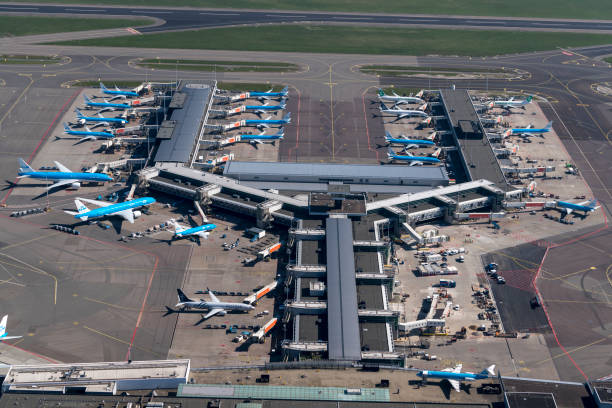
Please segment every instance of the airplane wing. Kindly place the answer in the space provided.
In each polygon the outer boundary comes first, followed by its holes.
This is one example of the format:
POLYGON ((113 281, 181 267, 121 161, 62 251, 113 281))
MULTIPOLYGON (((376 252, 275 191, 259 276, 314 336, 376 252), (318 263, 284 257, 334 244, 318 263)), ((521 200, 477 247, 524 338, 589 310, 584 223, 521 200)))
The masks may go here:
POLYGON ((456 380, 450 379, 448 380, 451 385, 455 390, 455 391, 460 392, 460 382, 456 380))
POLYGON ((210 310, 203 318, 205 320, 219 313, 224 311, 224 309, 220 308, 214 308, 210 310))
POLYGON ((120 211, 114 214, 123 218, 132 224, 134 223, 134 214, 132 210, 133 209, 125 209, 127 210, 120 211))
POLYGON ((112 203, 110 202, 108 202, 96 200, 84 198, 77 198, 80 200, 86 202, 102 207, 106 207, 112 205, 112 203))
POLYGON ((111 107, 104 107, 97 111, 97 113, 101 113, 109 111, 115 111, 115 108, 111 107))
POLYGON ((70 179, 66 180, 61 180, 47 187, 47 190, 50 190, 59 187, 72 184, 78 182, 78 180, 73 179, 70 179))
POLYGON ((409 165, 412 166, 419 166, 423 165, 423 163, 419 161, 411 161, 409 165))
POLYGON ((59 171, 64 172, 70 173, 72 171, 69 169, 65 166, 59 162, 58 161, 54 161, 55 166, 57 167, 59 171))
POLYGON ((209 294, 210 297, 213 302, 219 302, 218 298, 215 296, 213 292, 210 289, 208 290, 209 294))
POLYGON ((398 120, 405 118, 410 117, 410 114, 400 114, 397 119, 398 120))
POLYGON ((109 102, 111 102, 116 99, 126 99, 126 96, 124 95, 116 95, 112 97, 109 100, 109 102))
POLYGON ((24 336, 6 336, 8 337, 4 337, 0 338, 0 341, 3 341, 15 339, 19 339, 23 337, 24 336))

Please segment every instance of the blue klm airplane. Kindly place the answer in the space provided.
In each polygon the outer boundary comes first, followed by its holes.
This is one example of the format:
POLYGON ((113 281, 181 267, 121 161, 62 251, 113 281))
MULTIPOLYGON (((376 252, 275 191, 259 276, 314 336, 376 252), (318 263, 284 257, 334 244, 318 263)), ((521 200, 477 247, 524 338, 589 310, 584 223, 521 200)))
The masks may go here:
POLYGON ((175 230, 173 239, 185 238, 191 236, 207 239, 210 231, 214 230, 217 226, 215 224, 209 223, 194 227, 188 228, 184 226, 179 224, 173 220, 169 220, 170 224, 174 226, 175 230))
POLYGON ((282 125, 286 124, 291 123, 291 113, 289 112, 281 119, 271 119, 270 120, 271 116, 265 119, 249 119, 245 120, 245 126, 254 126, 260 129, 264 128, 268 128, 272 125, 282 125))
POLYGON ((131 91, 124 91, 120 89, 119 89, 116 85, 114 90, 110 90, 104 86, 104 85, 101 81, 100 83, 100 87, 101 91, 105 94, 111 95, 115 95, 114 96, 111 100, 119 98, 133 97, 137 97, 139 96, 137 92, 131 91))
POLYGON ((80 140, 82 141, 89 140, 96 140, 100 138, 105 139, 111 139, 115 137, 115 135, 109 132, 103 131, 93 131, 85 125, 85 131, 79 130, 74 130, 69 127, 65 122, 64 125, 64 133, 72 135, 82 136, 80 140))
POLYGON ((54 163, 59 170, 60 171, 36 171, 27 163, 21 158, 19 158, 20 167, 18 173, 18 178, 28 178, 57 181, 57 182, 47 187, 48 190, 62 186, 70 185, 70 188, 75 189, 80 188, 80 181, 101 182, 112 181, 112 178, 106 174, 89 172, 73 172, 65 166, 56 161, 54 163))
POLYGON ((495 365, 491 365, 486 369, 477 374, 468 372, 461 373, 462 365, 461 363, 452 369, 450 368, 439 371, 422 370, 417 373, 417 376, 421 377, 424 381, 428 378, 433 378, 446 379, 457 392, 460 392, 460 381, 474 381, 488 378, 495 375, 495 365))
POLYGON ((436 164, 442 162, 438 158, 432 157, 423 156, 401 155, 396 154, 390 147, 387 154, 390 161, 394 161, 395 160, 400 161, 404 161, 409 162, 409 166, 421 165, 424 163, 436 164))
POLYGON ((526 128, 511 128, 510 130, 510 134, 514 134, 525 135, 529 136, 537 134, 541 134, 546 133, 550 131, 552 127, 552 121, 551 121, 547 123, 547 125, 543 128, 532 128, 529 126, 526 128))
POLYGON ((286 104, 284 101, 279 105, 268 105, 267 103, 263 105, 246 105, 245 108, 248 111, 253 111, 254 114, 260 115, 266 112, 271 111, 283 110, 286 108, 286 104))
POLYGON ((434 142, 429 140, 415 139, 409 139, 402 135, 398 138, 393 138, 391 134, 387 130, 385 137, 385 141, 389 144, 397 144, 405 146, 405 149, 408 149, 412 147, 416 147, 421 145, 424 146, 435 146, 434 142))
POLYGON ((75 204, 77 208, 77 212, 71 211, 64 211, 67 213, 82 221, 86 221, 89 219, 99 218, 109 216, 118 216, 134 224, 134 220, 142 215, 142 212, 134 209, 156 203, 155 199, 151 197, 144 197, 115 204, 109 202, 87 199, 83 198, 75 199, 75 204), (91 210, 84 205, 82 201, 96 205, 101 207, 91 210))
POLYGON ((577 211, 583 211, 585 216, 589 213, 594 211, 601 207, 597 205, 597 200, 592 200, 586 201, 579 203, 574 203, 562 201, 557 201, 556 205, 561 208, 564 216, 571 214, 574 210, 577 211))
POLYGON ((124 118, 106 118, 99 114, 97 117, 89 117, 85 116, 81 113, 79 109, 75 109, 79 123, 84 124, 88 122, 95 122, 99 123, 95 126, 100 126, 104 125, 109 126, 112 124, 125 124, 129 121, 124 118))
POLYGON ((100 113, 106 111, 123 110, 128 109, 131 107, 129 104, 119 103, 113 103, 109 102, 104 99, 103 98, 104 102, 95 102, 93 101, 85 95, 83 95, 86 106, 97 108, 102 108, 98 112, 100 113))
POLYGON ((282 140, 284 137, 284 131, 281 127, 278 132, 274 134, 270 135, 266 135, 262 133, 258 135, 246 134, 239 135, 241 141, 245 141, 253 145, 265 143, 267 141, 271 141, 273 144, 277 140, 282 140))
POLYGON ((272 92, 272 88, 271 90, 267 92, 257 92, 253 91, 249 92, 249 96, 258 98, 263 99, 286 97, 288 94, 288 87, 286 86, 279 92, 272 92))

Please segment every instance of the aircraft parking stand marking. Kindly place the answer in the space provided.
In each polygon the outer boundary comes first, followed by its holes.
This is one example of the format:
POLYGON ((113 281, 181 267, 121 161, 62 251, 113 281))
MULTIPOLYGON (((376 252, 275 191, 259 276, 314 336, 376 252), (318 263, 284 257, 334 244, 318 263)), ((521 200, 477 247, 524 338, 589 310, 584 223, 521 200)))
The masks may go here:
POLYGON ((92 328, 85 325, 81 327, 89 331, 110 339, 129 346, 129 347, 152 354, 158 356, 162 358, 166 358, 166 356, 160 353, 144 348, 137 346, 135 346, 128 341, 122 340, 116 337, 98 330, 92 328))
POLYGON ((58 280, 56 276, 37 267, 32 266, 25 262, 4 253, 0 253, 0 256, 3 256, 13 260, 29 267, 32 272, 41 274, 47 276, 51 277, 54 281, 54 297, 53 295, 54 300, 53 302, 55 306, 57 303, 57 296, 58 280))

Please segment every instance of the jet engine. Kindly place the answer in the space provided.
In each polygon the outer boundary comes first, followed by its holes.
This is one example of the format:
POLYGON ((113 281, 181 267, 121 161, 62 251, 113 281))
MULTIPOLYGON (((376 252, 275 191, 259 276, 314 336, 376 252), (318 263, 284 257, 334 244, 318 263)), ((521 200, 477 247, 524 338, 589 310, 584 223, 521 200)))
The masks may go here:
POLYGON ((76 190, 80 188, 81 184, 80 182, 75 182, 71 183, 71 184, 69 189, 76 190))
POLYGON ((142 212, 138 210, 134 210, 136 211, 133 211, 134 218, 137 218, 141 216, 142 214, 142 212))

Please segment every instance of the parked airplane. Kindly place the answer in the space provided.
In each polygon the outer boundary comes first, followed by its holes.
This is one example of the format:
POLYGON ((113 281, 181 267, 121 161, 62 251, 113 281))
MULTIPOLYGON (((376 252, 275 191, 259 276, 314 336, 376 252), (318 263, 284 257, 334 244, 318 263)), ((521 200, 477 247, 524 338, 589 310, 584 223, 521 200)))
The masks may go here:
POLYGON ((86 131, 78 130, 74 130, 69 127, 65 122, 64 125, 64 133, 72 135, 83 136, 80 141, 91 140, 96 140, 100 138, 107 139, 111 139, 115 137, 115 135, 111 133, 104 131, 92 131, 89 127, 85 126, 86 131))
POLYGON ((404 161, 409 162, 410 166, 421 165, 425 163, 430 163, 435 164, 441 162, 440 159, 433 157, 419 156, 403 155, 399 155, 394 152, 390 147, 387 154, 390 161, 394 161, 395 160, 400 161, 404 161))
POLYGON ((174 226, 175 230, 174 234, 173 239, 185 238, 187 237, 194 236, 200 238, 207 239, 209 235, 210 231, 214 230, 217 226, 215 224, 209 223, 191 228, 186 227, 177 223, 174 219, 170 219, 169 223, 174 226))
POLYGON ((81 198, 75 199, 75 204, 77 208, 77 212, 71 211, 64 211, 68 214, 72 215, 82 221, 87 221, 88 219, 99 218, 113 215, 118 216, 134 224, 134 220, 142 215, 142 212, 134 209, 150 205, 157 201, 151 197, 143 197, 136 199, 115 204, 108 202, 81 198), (101 207, 91 210, 84 205, 82 201, 96 205, 101 207))
POLYGON ((78 189, 81 185, 80 181, 97 182, 101 182, 112 181, 112 178, 106 174, 90 172, 73 172, 65 166, 56 161, 54 163, 59 171, 36 171, 27 163, 22 158, 18 158, 20 166, 17 178, 31 178, 35 179, 57 181, 53 184, 47 187, 48 190, 62 186, 69 185, 71 189, 78 189))
POLYGON ((513 97, 508 100, 500 100, 494 101, 494 106, 502 108, 507 109, 518 107, 523 107, 532 102, 532 96, 530 95, 525 99, 516 101, 513 97))
POLYGON ((101 91, 105 94, 111 95, 115 95, 111 98, 111 101, 115 99, 121 98, 125 99, 127 97, 139 97, 138 93, 132 90, 128 91, 124 91, 119 88, 116 85, 114 90, 110 90, 104 86, 104 85, 101 81, 100 83, 100 87, 101 91))
POLYGON ((419 117, 426 118, 430 116, 423 111, 426 107, 426 104, 422 105, 417 109, 413 110, 397 109, 388 108, 382 101, 380 104, 380 110, 381 114, 388 114, 397 116, 396 121, 404 118, 413 117, 419 117))
POLYGON ((101 113, 105 111, 109 111, 122 110, 129 109, 131 106, 127 104, 117 103, 113 103, 109 102, 104 99, 103 98, 104 102, 95 102, 93 101, 85 95, 83 95, 86 106, 97 108, 102 108, 97 112, 101 113))
POLYGON ((254 309, 254 306, 242 303, 222 302, 214 295, 210 289, 208 291, 211 301, 207 302, 202 299, 199 301, 194 301, 186 296, 181 289, 177 289, 179 302, 174 306, 182 309, 180 310, 198 309, 202 309, 210 311, 202 318, 205 320, 217 314, 224 315, 229 311, 236 311, 247 312, 254 309))
POLYGON ((291 123, 291 113, 289 112, 281 119, 271 119, 271 116, 265 119, 249 119, 245 120, 245 126, 254 126, 260 129, 267 128, 273 125, 282 125, 286 124, 291 123))
POLYGON ((397 138, 393 138, 391 134, 387 131, 385 136, 385 140, 388 145, 395 144, 403 145, 405 150, 416 147, 421 146, 435 146, 434 142, 429 140, 415 139, 409 139, 402 135, 397 138))
POLYGON ((495 375, 495 365, 491 365, 486 369, 477 374, 468 372, 461 373, 462 364, 459 364, 453 368, 448 368, 441 371, 435 371, 425 370, 417 372, 417 376, 422 377, 424 381, 428 378, 435 378, 446 379, 457 392, 460 392, 460 383, 463 381, 474 381, 488 378, 495 375))
POLYGON ((129 121, 124 118, 106 118, 99 114, 97 117, 89 117, 85 116, 81 113, 79 109, 75 109, 79 123, 84 125, 88 122, 95 122, 99 123, 95 126, 100 126, 105 125, 110 127, 111 123, 125 124, 129 121))
POLYGON ((272 144, 277 140, 282 140, 284 137, 284 132, 283 128, 280 128, 277 133, 271 135, 267 135, 262 132, 258 135, 247 134, 239 135, 241 141, 245 141, 253 145, 267 143, 265 142, 271 141, 272 144))
POLYGON ((417 103, 421 104, 425 102, 421 97, 423 94, 422 90, 415 96, 401 96, 394 92, 391 93, 394 95, 389 95, 385 94, 383 90, 379 88, 378 91, 378 97, 379 101, 394 102, 394 105, 404 104, 417 103))
POLYGON ((287 104, 283 101, 280 105, 268 105, 267 103, 263 105, 247 105, 245 106, 245 110, 249 111, 253 111, 253 113, 259 116, 260 115, 267 112, 272 111, 285 110, 287 104))
POLYGON ((563 216, 569 215, 574 211, 583 211, 585 217, 589 213, 596 210, 601 207, 597 205, 597 199, 589 200, 579 203, 574 203, 562 201, 557 201, 556 205, 561 208, 562 213, 563 211, 563 216))
POLYGON ((515 135, 519 135, 532 136, 536 134, 541 134, 546 133, 550 131, 552 127, 552 121, 551 121, 547 123, 547 125, 543 128, 532 128, 530 124, 527 128, 513 128, 509 129, 511 134, 515 135))
POLYGON ((266 100, 272 98, 286 97, 288 94, 288 86, 286 86, 279 92, 272 92, 272 87, 269 91, 265 92, 258 92, 250 91, 249 94, 250 97, 254 97, 261 100, 266 100))
POLYGON ((6 330, 8 315, 5 315, 0 322, 0 341, 2 341, 16 339, 22 338, 22 336, 8 336, 6 332, 6 330))

